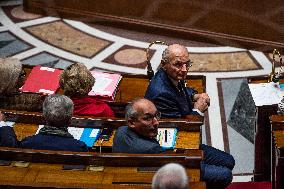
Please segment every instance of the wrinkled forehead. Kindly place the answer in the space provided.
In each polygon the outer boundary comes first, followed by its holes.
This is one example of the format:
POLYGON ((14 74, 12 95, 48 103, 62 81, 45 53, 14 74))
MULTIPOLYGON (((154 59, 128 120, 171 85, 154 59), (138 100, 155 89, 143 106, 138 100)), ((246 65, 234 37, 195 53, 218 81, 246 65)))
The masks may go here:
POLYGON ((157 110, 155 106, 151 101, 147 100, 142 100, 140 101, 135 103, 134 106, 134 107, 139 115, 150 114, 154 114, 158 111, 157 110))
POLYGON ((177 48, 172 48, 170 51, 170 60, 173 61, 175 60, 185 62, 189 60, 189 54, 186 48, 184 47, 175 47, 177 48))

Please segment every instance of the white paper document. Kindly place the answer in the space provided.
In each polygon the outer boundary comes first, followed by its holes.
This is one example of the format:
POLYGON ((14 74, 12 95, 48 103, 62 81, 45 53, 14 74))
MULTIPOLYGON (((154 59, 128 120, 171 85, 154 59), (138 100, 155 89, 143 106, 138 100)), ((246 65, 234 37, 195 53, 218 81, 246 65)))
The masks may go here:
POLYGON ((167 149, 173 149, 175 146, 176 141, 177 129, 175 128, 158 128, 158 133, 156 138, 162 148, 167 149))
POLYGON ((277 104, 280 102, 284 95, 284 88, 280 88, 279 85, 279 84, 271 82, 272 83, 265 83, 253 84, 249 84, 249 87, 254 101, 256 106, 268 105, 277 104))

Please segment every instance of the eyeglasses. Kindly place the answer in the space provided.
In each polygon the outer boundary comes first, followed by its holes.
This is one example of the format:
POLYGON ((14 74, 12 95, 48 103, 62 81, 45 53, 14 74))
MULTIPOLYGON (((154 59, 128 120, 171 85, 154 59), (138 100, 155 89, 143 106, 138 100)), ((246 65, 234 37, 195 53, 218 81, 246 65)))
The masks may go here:
POLYGON ((154 114, 152 114, 148 113, 144 114, 142 118, 143 120, 148 122, 152 122, 155 117, 157 120, 160 120, 161 116, 161 112, 158 111, 154 114))
POLYGON ((192 63, 194 63, 190 60, 186 61, 188 62, 182 62, 178 61, 172 64, 175 68, 180 69, 182 69, 185 64, 187 70, 188 69, 192 66, 192 63))

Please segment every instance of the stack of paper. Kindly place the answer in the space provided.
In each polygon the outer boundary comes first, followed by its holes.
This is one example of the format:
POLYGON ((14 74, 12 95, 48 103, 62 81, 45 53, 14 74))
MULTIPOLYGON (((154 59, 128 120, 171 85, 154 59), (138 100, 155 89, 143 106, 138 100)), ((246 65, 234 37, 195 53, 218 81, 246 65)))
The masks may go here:
POLYGON ((177 129, 175 128, 158 128, 158 131, 157 140, 162 148, 167 149, 173 149, 175 146, 176 141, 177 129))
POLYGON ((254 101, 256 106, 260 106, 267 105, 277 104, 280 102, 284 95, 284 89, 282 88, 280 88, 279 84, 271 82, 272 83, 265 83, 253 84, 249 84, 249 87, 254 101))
POLYGON ((91 71, 91 72, 93 76, 96 80, 94 85, 92 89, 89 93, 88 95, 91 96, 97 96, 103 98, 103 99, 112 101, 114 100, 118 85, 122 77, 120 74, 108 73, 103 72, 91 71))

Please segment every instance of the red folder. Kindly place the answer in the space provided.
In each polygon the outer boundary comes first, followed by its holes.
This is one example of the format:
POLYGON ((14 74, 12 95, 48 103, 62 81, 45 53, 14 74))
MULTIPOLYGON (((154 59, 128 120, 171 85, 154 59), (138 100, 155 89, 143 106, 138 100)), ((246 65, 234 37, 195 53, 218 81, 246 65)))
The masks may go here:
POLYGON ((54 94, 59 87, 59 80, 62 70, 58 69, 51 68, 38 66, 35 66, 32 70, 24 84, 22 88, 20 89, 24 92, 41 93, 50 94, 54 94))
POLYGON ((114 100, 117 89, 117 87, 122 77, 120 74, 110 73, 103 72, 91 71, 92 74, 96 81, 92 89, 89 93, 88 95, 91 96, 96 96, 101 98, 105 100, 113 101, 114 100))

